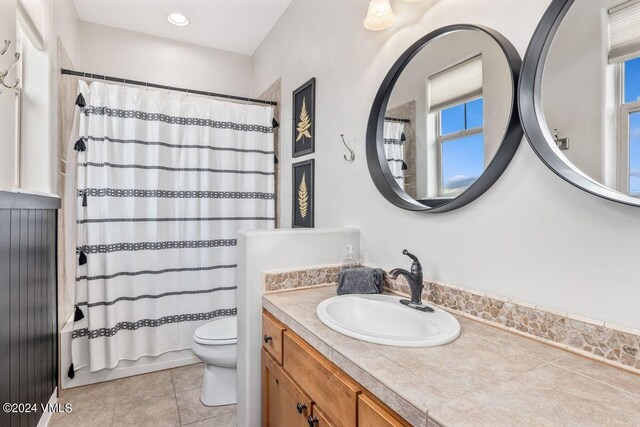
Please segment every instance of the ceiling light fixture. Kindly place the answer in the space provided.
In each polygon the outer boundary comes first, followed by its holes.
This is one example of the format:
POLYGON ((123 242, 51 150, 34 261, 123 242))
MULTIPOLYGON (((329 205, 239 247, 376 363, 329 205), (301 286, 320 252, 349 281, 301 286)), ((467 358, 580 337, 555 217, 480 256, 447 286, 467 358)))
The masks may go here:
POLYGON ((385 30, 392 26, 396 20, 396 17, 390 5, 390 0, 370 0, 368 12, 364 22, 364 26, 367 30, 374 31, 378 31, 385 30))
POLYGON ((167 16, 167 18, 168 22, 176 26, 185 26, 189 24, 189 20, 185 15, 178 13, 172 13, 167 16))

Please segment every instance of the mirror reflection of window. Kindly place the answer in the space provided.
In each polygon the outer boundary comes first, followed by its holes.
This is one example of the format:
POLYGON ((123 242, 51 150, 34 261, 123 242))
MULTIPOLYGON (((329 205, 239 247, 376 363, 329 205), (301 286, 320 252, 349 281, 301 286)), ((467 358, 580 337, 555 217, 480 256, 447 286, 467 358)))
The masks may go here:
POLYGON ((470 187, 485 170, 484 115, 482 57, 478 56, 454 66, 429 78, 431 123, 435 119, 438 175, 438 197, 455 197, 470 187))
POLYGON ((622 121, 621 128, 626 130, 621 137, 628 148, 628 167, 629 173, 627 178, 628 182, 629 194, 636 197, 640 197, 640 58, 636 58, 625 62, 623 70, 623 87, 624 93, 621 116, 622 121))
POLYGON ((609 63, 618 69, 617 73, 620 80, 618 87, 622 88, 620 99, 620 122, 618 138, 618 142, 620 153, 618 166, 619 172, 620 191, 635 197, 640 197, 640 2, 634 1, 627 1, 609 10, 609 63))
POLYGON ((438 130, 438 143, 440 154, 440 186, 439 195, 443 197, 455 196, 465 191, 469 186, 473 184, 484 171, 485 158, 483 116, 483 98, 478 99, 440 111, 437 118, 438 130))

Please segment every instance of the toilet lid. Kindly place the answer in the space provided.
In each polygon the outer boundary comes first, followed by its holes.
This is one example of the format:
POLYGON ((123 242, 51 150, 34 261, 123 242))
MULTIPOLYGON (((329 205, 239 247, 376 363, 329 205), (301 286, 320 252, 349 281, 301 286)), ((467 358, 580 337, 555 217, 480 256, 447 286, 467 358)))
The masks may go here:
POLYGON ((226 317, 212 321, 197 328, 194 333, 194 340, 199 343, 213 345, 224 345, 237 343, 237 317, 226 317))

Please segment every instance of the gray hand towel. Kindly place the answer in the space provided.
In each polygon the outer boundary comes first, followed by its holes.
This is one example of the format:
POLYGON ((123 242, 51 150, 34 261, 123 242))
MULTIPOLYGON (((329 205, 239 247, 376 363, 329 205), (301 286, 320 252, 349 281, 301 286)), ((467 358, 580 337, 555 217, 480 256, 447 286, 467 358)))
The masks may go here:
POLYGON ((341 271, 338 275, 337 295, 356 294, 377 294, 383 292, 383 269, 365 268, 355 268, 341 271))

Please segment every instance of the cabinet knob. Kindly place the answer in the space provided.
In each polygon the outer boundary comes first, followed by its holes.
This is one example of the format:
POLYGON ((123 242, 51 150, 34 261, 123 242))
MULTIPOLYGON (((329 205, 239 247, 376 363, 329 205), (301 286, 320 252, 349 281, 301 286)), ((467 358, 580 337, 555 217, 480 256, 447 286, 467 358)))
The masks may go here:
POLYGON ((307 405, 302 403, 298 402, 296 406, 297 411, 300 415, 301 414, 307 409, 307 405))
POLYGON ((265 344, 269 343, 269 341, 272 341, 272 337, 267 335, 264 335, 263 339, 265 344))
POLYGON ((314 418, 311 416, 310 415, 307 419, 309 427, 313 427, 317 426, 319 422, 318 418, 314 418))

